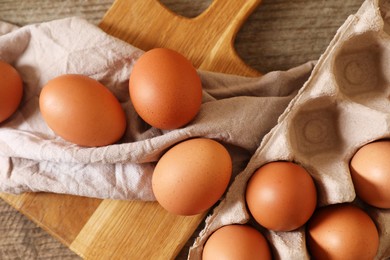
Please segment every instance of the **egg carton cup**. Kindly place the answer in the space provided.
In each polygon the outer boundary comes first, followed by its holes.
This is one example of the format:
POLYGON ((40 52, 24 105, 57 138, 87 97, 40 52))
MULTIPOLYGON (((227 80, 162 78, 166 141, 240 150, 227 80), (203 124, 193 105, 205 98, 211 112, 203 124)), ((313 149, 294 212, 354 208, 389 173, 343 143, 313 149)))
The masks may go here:
POLYGON ((206 220, 204 228, 190 250, 189 259, 200 259, 204 244, 213 232, 224 225, 250 223, 259 229, 267 238, 275 259, 310 259, 305 240, 305 226, 290 232, 277 232, 268 230, 255 223, 246 207, 245 196, 246 185, 252 174, 261 166, 272 161, 292 161, 304 167, 311 175, 316 185, 318 197, 317 207, 347 202, 358 204, 372 217, 379 231, 380 240, 377 259, 390 259, 390 210, 378 209, 364 204, 357 198, 349 169, 349 163, 358 148, 372 141, 390 137, 390 1, 366 0, 355 15, 351 15, 339 29, 323 55, 319 59, 309 79, 278 120, 278 124, 267 134, 243 171, 237 176, 228 190, 225 197, 206 220))

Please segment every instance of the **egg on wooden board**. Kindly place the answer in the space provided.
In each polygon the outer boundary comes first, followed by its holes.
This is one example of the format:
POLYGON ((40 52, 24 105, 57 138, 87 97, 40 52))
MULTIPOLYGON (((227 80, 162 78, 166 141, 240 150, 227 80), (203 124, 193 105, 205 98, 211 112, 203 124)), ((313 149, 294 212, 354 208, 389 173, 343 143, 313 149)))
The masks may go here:
POLYGON ((39 102, 40 110, 45 121, 50 128, 59 136, 66 140, 81 146, 95 147, 108 145, 114 143, 120 139, 124 133, 126 128, 126 120, 125 113, 116 97, 107 88, 97 81, 87 76, 74 74, 67 74, 55 78, 49 81, 43 88, 40 95, 39 102))
POLYGON ((191 121, 199 112, 202 100, 202 86, 200 78, 190 61, 178 52, 165 48, 156 48, 144 53, 135 64, 130 76, 129 85, 130 98, 138 115, 147 123, 159 129, 174 129, 182 127, 191 121))
POLYGON ((346 260, 370 260, 374 259, 377 253, 379 245, 379 235, 375 224, 368 214, 358 207, 351 204, 346 203, 344 204, 337 204, 317 209, 307 224, 307 242, 309 251, 313 259, 346 260))
POLYGON ((201 213, 208 209, 219 200, 224 193, 229 183, 232 172, 232 161, 229 153, 225 147, 215 140, 204 138, 194 138, 179 143, 168 150, 160 159, 157 163, 152 176, 152 190, 159 204, 169 212, 178 215, 193 215, 201 213))
POLYGON ((390 140, 382 140, 374 142, 365 145, 358 150, 353 157, 350 163, 350 171, 356 193, 359 198, 370 205, 380 208, 390 209, 390 140))
POLYGON ((234 225, 226 225, 216 230, 208 239, 205 244, 202 255, 202 260, 213 260, 217 259, 232 260, 242 259, 251 260, 269 260, 273 258, 267 241, 261 233, 249 225, 240 225, 236 224, 234 225))
POLYGON ((302 167, 292 162, 275 161, 266 164, 259 168, 252 176, 248 182, 246 193, 246 200, 248 208, 254 218, 259 224, 268 229, 276 231, 290 231, 298 228, 305 224, 311 216, 316 208, 317 198, 316 188, 312 178, 308 172, 302 167))
POLYGON ((23 94, 23 83, 21 78, 17 70, 9 64, 0 60, 0 123, 7 119, 16 111, 20 104, 23 94))

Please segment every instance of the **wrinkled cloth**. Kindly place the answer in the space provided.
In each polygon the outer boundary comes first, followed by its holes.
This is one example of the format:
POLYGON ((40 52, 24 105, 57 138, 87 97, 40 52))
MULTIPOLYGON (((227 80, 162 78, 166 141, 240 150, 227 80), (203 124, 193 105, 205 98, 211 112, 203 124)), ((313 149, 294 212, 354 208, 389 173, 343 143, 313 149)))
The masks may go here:
POLYGON ((190 138, 199 137, 211 138, 220 142, 228 148, 233 160, 233 176, 241 172, 263 138, 276 124, 279 117, 310 75, 315 62, 310 62, 286 71, 271 72, 260 77, 251 78, 199 70, 203 88, 203 102, 199 113, 191 123, 182 128, 168 131, 150 127, 136 113, 129 98, 128 81, 133 65, 144 52, 129 44, 110 36, 95 26, 80 18, 73 17, 18 28, 6 23, 0 23, 0 59, 11 64, 19 71, 24 83, 24 94, 20 107, 11 118, 0 124, 0 191, 17 194, 25 192, 49 192, 108 199, 155 201, 151 186, 151 178, 155 164, 164 152, 177 143, 190 138), (46 124, 41 115, 38 104, 41 89, 49 80, 64 74, 83 74, 95 79, 107 87, 118 99, 126 113, 127 121, 126 133, 118 143, 102 147, 92 148, 82 147, 66 141, 55 134, 46 124))

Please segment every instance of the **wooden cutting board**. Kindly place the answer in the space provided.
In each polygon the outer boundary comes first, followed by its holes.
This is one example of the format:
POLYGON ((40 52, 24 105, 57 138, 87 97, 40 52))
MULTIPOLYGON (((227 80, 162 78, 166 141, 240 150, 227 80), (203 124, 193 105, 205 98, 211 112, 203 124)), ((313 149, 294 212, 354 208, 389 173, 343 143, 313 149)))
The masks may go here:
MULTIPOLYGON (((16 196, 2 193, 0 197, 31 219, 82 257, 86 259, 174 259, 204 218, 205 214, 188 217, 171 215, 155 202, 125 201, 104 200, 74 196, 46 193, 28 193, 16 196)), ((260 0, 238 0, 232 1, 214 0, 207 10, 197 17, 189 19, 175 14, 155 0, 116 0, 106 14, 99 26, 108 33, 144 50, 148 50, 155 47, 169 47, 180 52, 193 62, 194 66, 201 69, 247 76, 257 76, 261 74, 247 66, 238 56, 233 47, 236 34, 246 19, 260 3, 260 0)))

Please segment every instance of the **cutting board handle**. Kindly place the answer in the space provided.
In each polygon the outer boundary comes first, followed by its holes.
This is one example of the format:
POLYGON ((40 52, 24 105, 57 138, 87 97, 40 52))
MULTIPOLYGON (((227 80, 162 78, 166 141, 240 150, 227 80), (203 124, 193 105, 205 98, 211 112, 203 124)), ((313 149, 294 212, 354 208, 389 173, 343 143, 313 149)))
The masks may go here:
POLYGON ((237 0, 233 1, 219 0, 214 0, 206 10, 195 18, 189 18, 178 15, 156 0, 116 0, 108 11, 99 25, 102 29, 117 37, 126 41, 133 45, 146 51, 156 47, 167 47, 178 51, 191 60, 195 67, 206 70, 250 76, 257 76, 261 74, 245 64, 234 49, 234 41, 237 33, 246 19, 255 9, 260 4, 261 0, 237 0))

